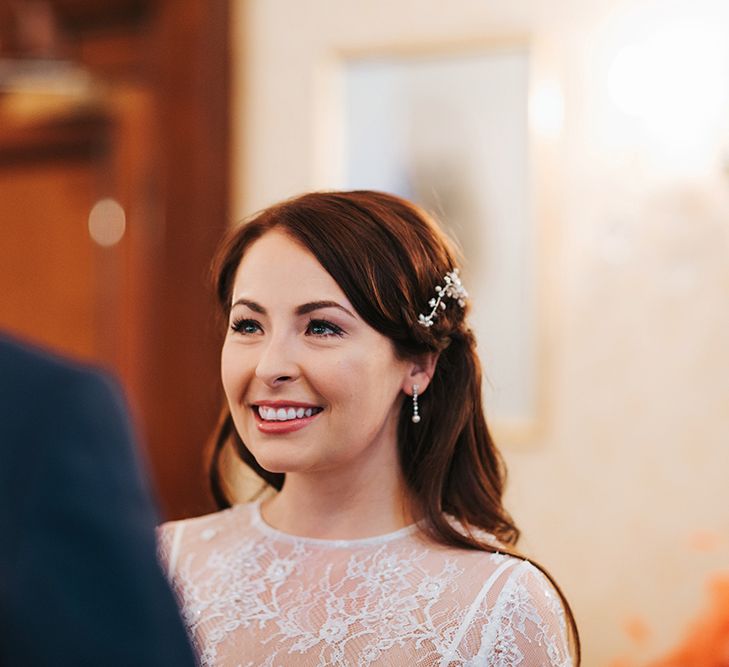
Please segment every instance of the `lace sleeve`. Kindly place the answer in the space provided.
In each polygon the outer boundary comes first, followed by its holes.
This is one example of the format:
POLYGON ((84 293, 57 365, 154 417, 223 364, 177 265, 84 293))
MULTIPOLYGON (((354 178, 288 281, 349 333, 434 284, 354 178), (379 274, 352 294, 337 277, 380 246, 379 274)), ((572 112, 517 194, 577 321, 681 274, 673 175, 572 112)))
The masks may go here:
POLYGON ((164 524, 156 528, 157 546, 157 555, 161 566, 169 582, 171 582, 174 576, 180 548, 180 544, 184 527, 184 521, 178 521, 164 524))
POLYGON ((544 575, 532 563, 524 562, 513 571, 503 587, 495 606, 491 627, 490 637, 485 637, 479 654, 485 658, 479 664, 497 667, 511 667, 533 665, 553 667, 571 667, 572 663, 568 641, 564 608, 558 595, 544 575))

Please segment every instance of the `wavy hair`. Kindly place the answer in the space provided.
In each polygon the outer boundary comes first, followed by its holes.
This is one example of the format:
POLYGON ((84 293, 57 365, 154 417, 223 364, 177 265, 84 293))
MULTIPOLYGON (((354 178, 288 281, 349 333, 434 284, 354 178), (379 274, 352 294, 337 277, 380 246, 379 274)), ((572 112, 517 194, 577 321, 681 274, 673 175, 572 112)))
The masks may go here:
MULTIPOLYGON (((411 358, 430 353, 439 354, 434 375, 420 398, 421 421, 416 425, 411 422, 408 402, 403 402, 398 424, 398 451, 401 468, 421 529, 435 542, 453 547, 507 553, 523 558, 514 548, 521 534, 502 503, 506 475, 505 466, 488 430, 482 406, 482 374, 474 336, 466 322, 467 308, 451 307, 439 311, 432 327, 421 326, 417 320, 434 294, 434 289, 457 264, 455 249, 434 221, 416 205, 392 195, 374 191, 310 192, 267 208, 227 234, 215 258, 212 271, 219 304, 226 319, 229 313, 235 274, 246 249, 271 229, 283 232, 309 250, 340 287, 364 321, 392 341, 399 358, 411 358), (480 530, 496 536, 503 546, 497 547, 479 538, 480 530), (448 519, 455 518, 462 529, 448 519)), ((221 478, 220 463, 223 450, 230 443, 241 460, 271 486, 280 491, 286 475, 263 470, 239 436, 226 405, 213 437, 209 475, 212 493, 219 508, 231 506, 221 478)), ((565 596, 547 570, 535 563, 553 584, 565 607, 577 665, 580 658, 580 645, 575 621, 565 596)))

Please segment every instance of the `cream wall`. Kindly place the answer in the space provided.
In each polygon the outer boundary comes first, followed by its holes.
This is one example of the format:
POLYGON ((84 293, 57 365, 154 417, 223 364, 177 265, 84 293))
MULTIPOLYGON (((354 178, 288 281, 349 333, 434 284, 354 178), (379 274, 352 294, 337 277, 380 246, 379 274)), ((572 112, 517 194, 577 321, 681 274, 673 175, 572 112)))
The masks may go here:
POLYGON ((562 92, 564 121, 546 128, 535 122, 532 138, 535 210, 540 233, 542 409, 538 428, 525 440, 500 439, 510 470, 508 503, 524 533, 523 548, 551 568, 572 601, 583 636, 585 666, 644 664, 670 649, 705 602, 705 583, 713 573, 729 573, 729 173, 722 167, 729 154, 729 55, 711 31, 729 34, 729 6, 724 2, 650 2, 437 0, 239 0, 234 3, 234 183, 232 209, 236 218, 298 191, 339 185, 337 62, 348 53, 487 45, 526 37, 531 47, 534 99, 542 84, 562 92), (667 80, 661 80, 650 55, 672 66, 667 80), (675 41, 676 56, 660 51, 665 40, 675 41), (688 97, 697 100, 697 108, 680 106, 688 97))

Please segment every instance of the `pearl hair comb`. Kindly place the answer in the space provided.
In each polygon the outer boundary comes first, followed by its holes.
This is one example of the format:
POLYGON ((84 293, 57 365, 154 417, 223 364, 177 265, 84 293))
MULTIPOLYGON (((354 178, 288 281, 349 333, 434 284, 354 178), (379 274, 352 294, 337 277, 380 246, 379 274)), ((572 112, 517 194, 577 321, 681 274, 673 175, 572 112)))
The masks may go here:
POLYGON ((459 268, 454 268, 444 276, 444 284, 435 286, 436 296, 430 299, 428 304, 432 309, 429 314, 419 314, 418 320, 421 325, 427 328, 432 326, 433 322, 436 318, 439 310, 446 310, 446 299, 454 299, 461 308, 465 307, 465 301, 469 296, 461 281, 459 275, 459 268))

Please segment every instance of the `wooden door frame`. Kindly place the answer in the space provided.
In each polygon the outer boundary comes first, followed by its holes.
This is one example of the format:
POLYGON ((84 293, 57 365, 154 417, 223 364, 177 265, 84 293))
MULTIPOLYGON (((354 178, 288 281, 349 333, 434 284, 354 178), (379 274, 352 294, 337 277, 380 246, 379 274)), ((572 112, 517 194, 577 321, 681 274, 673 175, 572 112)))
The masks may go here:
MULTIPOLYGON (((46 0, 56 16, 59 40, 47 57, 78 64, 93 74, 104 92, 98 109, 67 124, 29 127, 22 133, 0 129, 0 146, 5 160, 48 159, 64 160, 65 151, 85 151, 102 143, 99 160, 99 195, 117 198, 127 213, 127 233, 117 247, 97 250, 100 280, 97 309, 102 344, 96 360, 118 372, 128 393, 165 518, 177 518, 213 509, 206 482, 204 446, 215 423, 222 398, 219 376, 220 333, 216 325, 216 305, 208 274, 211 258, 229 223, 229 75, 230 69, 229 0, 46 0)), ((24 53, 21 39, 11 57, 37 59, 38 53, 24 53)))

